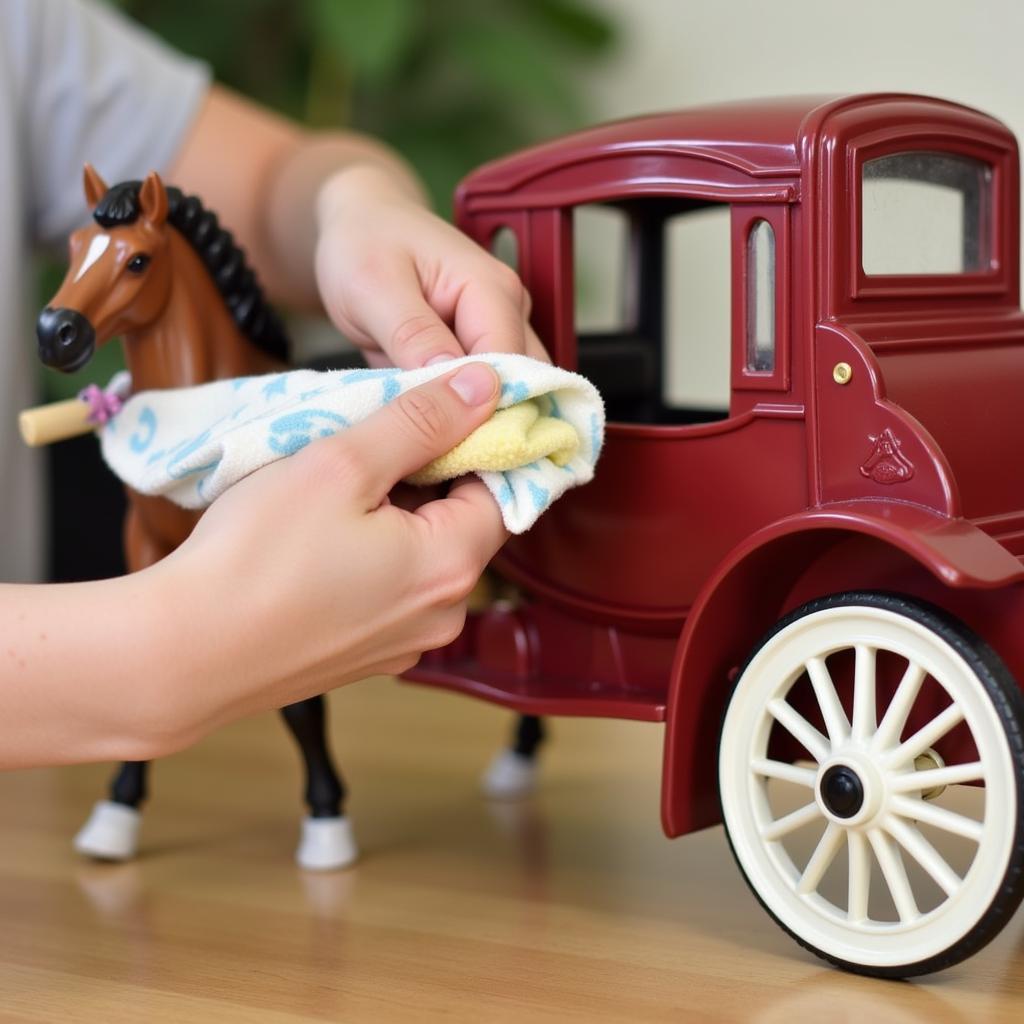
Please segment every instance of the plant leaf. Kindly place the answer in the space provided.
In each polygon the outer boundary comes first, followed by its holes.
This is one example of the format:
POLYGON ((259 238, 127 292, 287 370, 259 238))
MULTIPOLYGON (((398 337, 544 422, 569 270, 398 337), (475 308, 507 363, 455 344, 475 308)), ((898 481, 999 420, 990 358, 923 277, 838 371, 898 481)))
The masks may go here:
POLYGON ((616 38, 615 25, 601 13, 577 0, 521 0, 524 10, 538 20, 548 32, 556 34, 563 43, 585 53, 596 54, 606 51, 616 38))
POLYGON ((551 46, 542 37, 517 24, 467 20, 452 27, 450 45, 453 56, 472 73, 481 85, 492 93, 496 102, 532 106, 541 114, 554 114, 558 119, 568 123, 575 123, 580 118, 580 105, 566 76, 558 70, 557 54, 551 52, 551 46))
POLYGON ((315 0, 310 7, 313 31, 355 72, 377 80, 387 77, 400 60, 418 24, 421 7, 411 0, 315 0))

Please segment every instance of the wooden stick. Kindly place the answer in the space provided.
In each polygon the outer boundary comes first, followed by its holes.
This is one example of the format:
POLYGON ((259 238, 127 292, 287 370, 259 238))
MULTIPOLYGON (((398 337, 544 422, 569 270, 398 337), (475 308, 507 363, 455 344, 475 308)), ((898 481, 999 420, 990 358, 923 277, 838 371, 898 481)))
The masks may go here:
POLYGON ((88 402, 75 398, 27 409, 21 412, 18 420, 21 436, 28 446, 39 447, 94 431, 97 425, 88 419, 90 408, 88 402))

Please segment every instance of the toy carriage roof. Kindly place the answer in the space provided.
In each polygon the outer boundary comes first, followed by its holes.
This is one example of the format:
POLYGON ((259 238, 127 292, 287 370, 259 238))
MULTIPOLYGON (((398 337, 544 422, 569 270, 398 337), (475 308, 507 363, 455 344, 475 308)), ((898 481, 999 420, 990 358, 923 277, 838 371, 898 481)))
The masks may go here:
POLYGON ((801 156, 833 114, 855 112, 867 125, 885 109, 890 118, 895 108, 908 123, 949 122, 962 125, 964 130, 998 136, 1012 144, 1013 137, 999 121, 971 108, 933 97, 894 93, 877 93, 848 96, 796 96, 726 102, 620 120, 593 127, 486 164, 469 175, 459 187, 459 202, 488 195, 526 194, 545 187, 553 173, 624 154, 633 157, 683 156, 699 159, 743 175, 749 180, 794 179, 801 174, 801 156))

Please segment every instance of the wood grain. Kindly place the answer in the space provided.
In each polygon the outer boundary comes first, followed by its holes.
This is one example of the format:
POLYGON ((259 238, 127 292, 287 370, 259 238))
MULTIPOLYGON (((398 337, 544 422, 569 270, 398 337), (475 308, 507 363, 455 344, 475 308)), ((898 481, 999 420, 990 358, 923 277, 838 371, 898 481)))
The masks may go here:
POLYGON ((128 865, 91 864, 75 857, 68 841, 107 781, 108 766, 0 775, 0 1021, 172 1022, 737 1021, 777 1024, 801 1021, 972 1022, 1020 1021, 1024 1012, 1024 912, 973 961, 920 983, 885 983, 843 975, 819 963, 780 932, 745 889, 719 829, 671 842, 663 837, 657 816, 662 728, 635 722, 556 720, 539 795, 518 804, 487 803, 476 792, 477 775, 511 726, 510 717, 489 705, 375 679, 332 696, 332 735, 353 794, 350 807, 364 857, 353 870, 331 875, 302 874, 292 863, 302 778, 283 726, 270 716, 244 722, 155 767, 139 859, 128 865))

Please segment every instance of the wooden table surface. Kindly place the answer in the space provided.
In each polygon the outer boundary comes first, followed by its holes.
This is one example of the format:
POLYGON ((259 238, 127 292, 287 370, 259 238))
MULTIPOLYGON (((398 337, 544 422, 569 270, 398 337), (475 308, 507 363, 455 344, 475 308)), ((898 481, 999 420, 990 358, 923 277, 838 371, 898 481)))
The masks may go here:
POLYGON ((291 744, 273 715, 244 722, 155 767, 139 860, 125 865, 94 864, 76 858, 68 842, 110 775, 106 766, 0 775, 0 1022, 192 1022, 635 1021, 864 1022, 883 1024, 1020 1021, 1024 1012, 1024 910, 992 945, 966 964, 921 982, 889 983, 842 975, 801 950, 762 912, 740 878, 719 828, 670 842, 659 828, 660 726, 584 719, 555 721, 540 794, 519 804, 488 803, 477 794, 477 775, 510 726, 507 713, 467 699, 374 679, 332 696, 332 736, 353 795, 349 805, 364 856, 355 868, 336 874, 305 874, 292 865, 301 783, 291 744))

